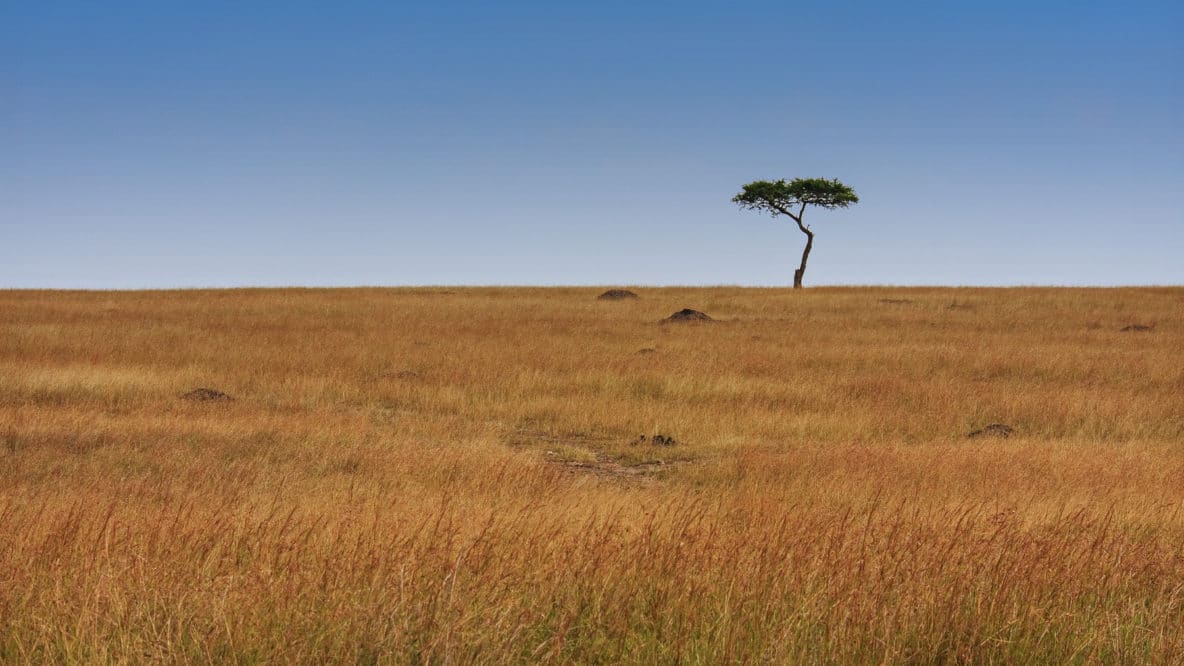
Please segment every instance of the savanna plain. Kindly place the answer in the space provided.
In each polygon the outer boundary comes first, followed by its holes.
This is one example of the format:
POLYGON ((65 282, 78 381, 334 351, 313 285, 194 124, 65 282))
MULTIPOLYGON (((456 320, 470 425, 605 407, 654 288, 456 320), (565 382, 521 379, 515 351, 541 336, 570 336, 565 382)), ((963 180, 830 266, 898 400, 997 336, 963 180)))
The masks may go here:
POLYGON ((602 301, 587 287, 94 292, 0 291, 0 661, 71 663, 1181 663, 1184 659, 1184 289, 638 288, 636 300, 602 301), (715 322, 659 322, 685 306, 706 312, 715 322), (1008 436, 967 436, 994 422, 1012 428, 1008 436))

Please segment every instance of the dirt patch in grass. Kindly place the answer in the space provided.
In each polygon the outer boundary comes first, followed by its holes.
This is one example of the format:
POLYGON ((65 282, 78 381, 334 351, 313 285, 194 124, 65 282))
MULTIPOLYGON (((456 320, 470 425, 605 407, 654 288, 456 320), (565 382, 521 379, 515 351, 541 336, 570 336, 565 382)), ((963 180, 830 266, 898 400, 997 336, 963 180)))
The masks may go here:
MULTIPOLYGON (((602 433, 573 432, 554 434, 528 428, 519 428, 509 435, 506 443, 516 448, 543 448, 542 454, 547 463, 567 473, 593 476, 630 482, 651 480, 663 473, 692 463, 692 461, 676 454, 669 460, 667 456, 657 457, 657 451, 648 452, 635 450, 610 452, 620 446, 623 438, 602 433)), ((656 435, 652 437, 639 438, 630 442, 631 447, 643 443, 648 446, 669 447, 675 444, 674 438, 663 435, 656 435)))
POLYGON ((611 289, 598 296, 598 300, 613 300, 611 301, 622 300, 637 299, 639 298, 637 294, 631 291, 623 289, 611 289))
POLYGON ((598 456, 593 461, 569 460, 548 456, 548 461, 567 473, 594 476, 628 482, 636 482, 653 481, 657 475, 691 464, 691 461, 683 460, 666 461, 658 459, 639 462, 631 464, 623 463, 604 456, 598 456))
POLYGON ((710 322, 715 321, 709 316, 701 311, 685 308, 674 313, 662 321, 667 322, 710 322))
POLYGON ((216 389, 201 387, 203 388, 196 388, 181 395, 180 397, 185 400, 197 402, 225 402, 233 400, 230 395, 216 389))
POLYGON ((1148 332, 1154 329, 1153 325, 1136 324, 1132 323, 1119 330, 1122 332, 1148 332))
POLYGON ((971 432, 966 436, 973 439, 984 438, 1008 438, 1015 433, 1015 429, 1008 425, 999 423, 992 423, 971 432))
POLYGON ((679 444, 673 437, 661 434, 657 434, 647 438, 644 433, 630 443, 631 446, 645 446, 670 447, 679 444))

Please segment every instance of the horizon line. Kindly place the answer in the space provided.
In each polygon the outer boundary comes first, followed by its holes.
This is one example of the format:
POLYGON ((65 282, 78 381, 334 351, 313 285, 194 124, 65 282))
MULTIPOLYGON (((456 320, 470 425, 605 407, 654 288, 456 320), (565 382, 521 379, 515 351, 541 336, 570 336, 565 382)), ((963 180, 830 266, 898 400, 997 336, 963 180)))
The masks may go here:
MULTIPOLYGON (((79 287, 0 286, 0 292, 153 292, 176 291, 296 290, 461 289, 591 289, 624 287, 642 289, 753 289, 798 291, 789 285, 697 284, 586 283, 572 284, 521 284, 503 283, 481 284, 439 283, 416 284, 352 284, 346 285, 258 284, 203 286, 79 287)), ((1115 284, 1042 284, 1026 283, 1004 284, 905 284, 871 283, 867 284, 824 284, 802 287, 801 292, 816 289, 1116 289, 1163 289, 1184 288, 1184 284, 1129 283, 1115 284)))

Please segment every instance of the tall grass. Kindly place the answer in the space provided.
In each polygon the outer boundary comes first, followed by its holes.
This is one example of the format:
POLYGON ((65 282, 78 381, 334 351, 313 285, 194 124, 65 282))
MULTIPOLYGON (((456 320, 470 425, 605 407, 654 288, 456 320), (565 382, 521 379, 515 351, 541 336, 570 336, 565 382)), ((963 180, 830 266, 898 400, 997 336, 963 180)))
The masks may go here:
POLYGON ((598 303, 591 289, 244 290, 197 292, 0 292, 0 662, 506 662, 1179 663, 1184 652, 1184 289, 813 289, 800 292, 720 288, 642 290, 639 302, 598 303), (721 321, 707 326, 656 323, 684 306, 704 310, 721 321), (1019 434, 1006 440, 967 440, 966 432, 990 422, 1008 422, 1019 434), (224 389, 234 401, 198 404, 178 397, 198 385, 224 389), (633 444, 639 434, 673 436, 673 448, 633 444), (1128 323, 1155 324, 1149 333, 1121 333, 1128 323))

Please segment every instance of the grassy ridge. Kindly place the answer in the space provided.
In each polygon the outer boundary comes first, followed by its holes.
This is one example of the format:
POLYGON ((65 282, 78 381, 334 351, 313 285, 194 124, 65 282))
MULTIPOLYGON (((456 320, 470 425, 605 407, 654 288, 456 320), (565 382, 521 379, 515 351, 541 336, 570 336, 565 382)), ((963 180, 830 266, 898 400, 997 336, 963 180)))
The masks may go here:
POLYGON ((812 662, 1175 662, 1184 652, 1184 289, 644 289, 640 301, 599 302, 593 289, 424 289, 0 292, 0 661, 703 662, 750 660, 812 662), (966 439, 967 431, 1001 421, 1018 431, 1010 440, 966 439), (706 311, 714 324, 657 324, 682 306, 706 311), (191 402, 178 396, 201 385, 232 394, 231 402, 191 402), (633 443, 640 434, 673 436, 672 448, 633 443), (1131 322, 1155 326, 1149 332, 1121 333, 1131 322))

